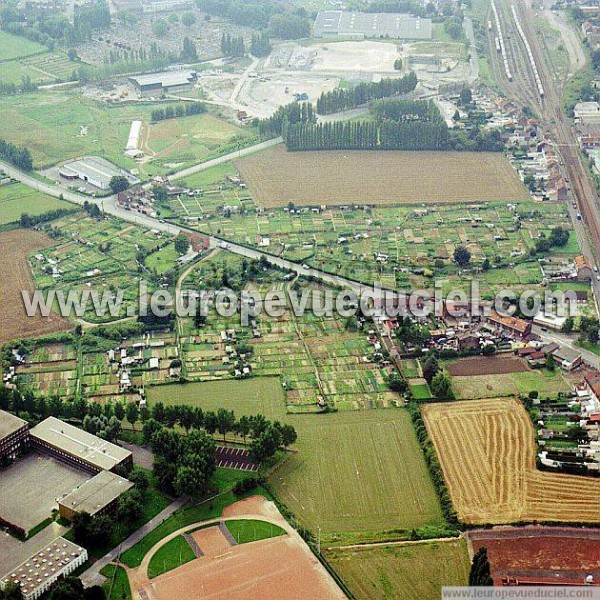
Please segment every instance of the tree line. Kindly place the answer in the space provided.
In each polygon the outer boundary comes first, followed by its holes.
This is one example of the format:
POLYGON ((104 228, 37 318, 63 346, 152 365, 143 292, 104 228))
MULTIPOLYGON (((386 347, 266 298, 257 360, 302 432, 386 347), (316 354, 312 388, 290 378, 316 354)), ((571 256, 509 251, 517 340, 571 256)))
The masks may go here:
POLYGON ((33 161, 29 149, 23 147, 19 147, 12 143, 2 139, 0 139, 0 159, 10 163, 16 167, 24 171, 31 171, 33 168, 33 161))
POLYGON ((155 109, 151 111, 151 118, 152 122, 156 122, 168 119, 200 114, 207 112, 207 109, 205 104, 201 102, 190 102, 192 103, 180 104, 174 106, 170 105, 164 108, 155 109))
POLYGON ((286 7, 284 3, 273 0, 196 0, 197 7, 204 12, 226 18, 236 24, 250 27, 260 30, 268 30, 273 37, 284 39, 296 39, 310 36, 311 23, 305 9, 301 8, 286 7))
POLYGON ((37 84, 33 83, 29 76, 22 76, 20 83, 8 82, 0 81, 0 95, 15 95, 19 93, 25 93, 34 91, 38 88, 37 84))
POLYGON ((287 105, 279 107, 271 117, 259 120, 258 125, 259 135, 266 137, 276 137, 283 134, 288 125, 316 123, 316 116, 313 105, 307 102, 303 103, 293 102, 287 105))
POLYGON ((486 131, 476 127, 469 131, 450 130, 432 101, 418 101, 402 99, 387 99, 374 103, 370 110, 375 120, 368 121, 316 123, 312 121, 301 119, 294 122, 286 118, 288 113, 281 115, 282 133, 289 151, 350 149, 367 150, 375 149, 384 150, 402 150, 415 151, 432 150, 483 151, 498 152, 503 150, 504 144, 499 131, 486 131))
POLYGON ((412 72, 401 78, 389 78, 383 79, 379 82, 367 83, 361 83, 347 89, 338 88, 329 92, 323 92, 317 101, 316 108, 317 113, 321 115, 330 114, 357 107, 371 101, 409 93, 415 90, 418 83, 416 73, 412 72))
POLYGON ((232 36, 231 34, 223 32, 221 40, 221 50, 224 55, 235 57, 241 57, 245 55, 246 51, 244 39, 242 36, 232 36))
POLYGON ((250 52, 253 56, 260 57, 268 56, 272 49, 268 32, 265 31, 259 34, 253 34, 251 41, 250 52))
POLYGON ((197 497, 207 493, 215 469, 216 443, 212 435, 218 432, 225 440, 227 433, 233 432, 245 439, 251 437, 250 456, 259 463, 273 456, 279 448, 288 446, 296 441, 297 435, 293 426, 268 421, 263 415, 243 416, 237 420, 233 411, 221 408, 215 412, 187 405, 173 406, 165 406, 159 401, 152 409, 152 418, 146 421, 143 426, 144 441, 150 444, 155 457, 154 470, 159 489, 171 494, 186 495, 197 497), (186 432, 186 436, 173 429, 178 423, 186 432))

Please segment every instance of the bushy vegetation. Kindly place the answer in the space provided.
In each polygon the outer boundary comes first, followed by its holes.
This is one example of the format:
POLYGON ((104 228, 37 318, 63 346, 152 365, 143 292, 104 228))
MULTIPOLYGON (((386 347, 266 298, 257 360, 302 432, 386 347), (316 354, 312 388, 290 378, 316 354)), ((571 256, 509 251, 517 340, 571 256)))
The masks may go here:
POLYGON ((0 159, 1 159, 10 163, 16 167, 25 171, 31 171, 33 168, 33 161, 29 149, 23 147, 19 147, 10 142, 0 139, 0 159))

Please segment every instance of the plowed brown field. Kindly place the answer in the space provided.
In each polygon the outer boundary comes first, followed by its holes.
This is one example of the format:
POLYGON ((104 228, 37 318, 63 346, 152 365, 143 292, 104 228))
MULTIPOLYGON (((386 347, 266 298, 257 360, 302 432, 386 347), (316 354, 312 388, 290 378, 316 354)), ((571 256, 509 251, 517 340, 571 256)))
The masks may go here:
POLYGON ((600 522, 600 480, 576 476, 538 471, 535 466, 535 443, 533 426, 526 411, 516 399, 488 399, 482 400, 427 405, 424 409, 425 422, 437 452, 454 506, 461 520, 468 524, 509 523, 522 521, 600 522))
POLYGON ((44 234, 30 230, 17 229, 1 233, 0 238, 0 278, 1 284, 0 309, 0 343, 14 338, 31 337, 67 330, 71 327, 70 322, 52 313, 47 319, 40 316, 30 318, 26 315, 20 291, 25 290, 33 291, 33 283, 27 257, 29 253, 52 245, 52 240, 44 234))
POLYGON ((427 202, 438 203, 457 203, 500 200, 507 201, 527 200, 529 196, 514 170, 501 153, 370 151, 288 152, 281 148, 274 148, 234 162, 242 175, 255 202, 266 208, 286 207, 290 201, 297 205, 321 205, 372 204, 384 206, 427 202))

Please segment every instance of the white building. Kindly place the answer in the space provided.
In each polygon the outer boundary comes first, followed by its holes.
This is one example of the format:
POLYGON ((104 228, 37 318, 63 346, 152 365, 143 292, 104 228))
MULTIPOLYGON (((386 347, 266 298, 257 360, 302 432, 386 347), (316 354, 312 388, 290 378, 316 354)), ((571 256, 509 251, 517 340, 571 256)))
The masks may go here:
POLYGON ((4 589, 9 583, 18 584, 24 600, 34 600, 40 597, 51 588, 54 583, 59 579, 67 576, 87 561, 88 557, 87 550, 59 536, 50 544, 38 552, 8 574, 0 582, 0 589, 4 589))

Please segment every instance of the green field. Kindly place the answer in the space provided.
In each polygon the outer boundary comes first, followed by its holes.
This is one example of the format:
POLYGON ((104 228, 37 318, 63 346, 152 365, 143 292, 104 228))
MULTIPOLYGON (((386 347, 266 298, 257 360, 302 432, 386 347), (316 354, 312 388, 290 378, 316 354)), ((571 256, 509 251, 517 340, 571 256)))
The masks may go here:
POLYGON ((273 524, 262 521, 254 520, 237 520, 224 522, 226 526, 238 544, 248 543, 270 538, 285 535, 285 530, 273 524))
POLYGON ((378 539, 387 530, 409 530, 422 527, 443 526, 441 511, 408 415, 403 409, 353 411, 324 415, 286 415, 280 384, 276 378, 252 378, 245 381, 226 381, 148 388, 150 404, 160 400, 167 404, 190 403, 200 406, 205 410, 215 410, 222 407, 233 410, 239 416, 261 412, 269 419, 277 419, 293 425, 298 432, 297 453, 289 457, 270 479, 276 494, 299 517, 300 521, 312 530, 321 527, 324 536, 330 541, 350 539, 378 539))
POLYGON ((432 395, 427 384, 425 382, 420 384, 410 384, 410 391, 412 392, 413 396, 416 400, 431 399, 432 395))
POLYGON ((253 378, 243 381, 231 380, 152 387, 148 389, 148 398, 151 406, 160 400, 166 405, 189 404, 200 407, 205 411, 215 411, 222 407, 234 410, 237 416, 258 414, 262 414, 268 419, 280 419, 285 416, 285 402, 281 384, 277 378, 253 378))
POLYGON ((0 31, 0 60, 5 61, 25 57, 34 54, 46 51, 46 47, 42 45, 22 37, 16 36, 6 32, 0 31))
POLYGON ((327 551, 326 557, 358 600, 380 600, 387 599, 418 600, 440 598, 442 586, 466 586, 470 564, 466 544, 462 539, 449 542, 436 542, 411 545, 327 551))
POLYGON ((179 535, 168 542, 158 549, 151 559, 148 566, 148 577, 153 578, 172 570, 195 559, 196 557, 192 549, 183 535, 179 535))
POLYGON ((111 564, 109 564, 101 569, 101 574, 108 578, 107 579, 103 586, 107 600, 131 600, 131 590, 127 574, 124 568, 111 564))
POLYGON ((162 248, 158 251, 151 254, 145 259, 145 264, 151 271, 155 272, 160 276, 168 270, 172 269, 176 266, 176 262, 179 257, 178 253, 175 250, 174 244, 170 243, 162 248))
POLYGON ((20 183, 12 183, 0 187, 0 225, 15 222, 19 220, 22 213, 26 213, 30 215, 38 215, 48 211, 61 208, 68 209, 75 208, 72 204, 41 193, 20 183))
MULTIPOLYGON (((198 115, 183 118, 181 124, 177 118, 150 125, 150 147, 142 148, 154 158, 151 162, 141 165, 124 155, 127 140, 132 120, 141 120, 149 125, 153 104, 108 106, 97 103, 86 97, 78 90, 53 90, 17 96, 5 96, 0 99, 0 110, 3 116, 2 138, 27 147, 31 150, 36 167, 48 167, 67 160, 85 155, 99 155, 126 169, 139 168, 144 176, 171 171, 175 166, 188 166, 208 157, 235 150, 237 141, 243 145, 254 138, 253 130, 239 128, 212 114, 198 115)), ((21 65, 21 68, 31 70, 34 65, 21 65)))
POLYGON ((271 483, 276 493, 291 511, 298 515, 301 522, 314 531, 321 526, 323 538, 332 543, 378 539, 388 530, 408 530, 422 527, 442 525, 443 521, 439 505, 407 412, 402 409, 346 412, 327 415, 287 416, 286 421, 294 425, 298 432, 297 453, 291 457, 271 476, 271 483))
POLYGON ((543 369, 505 374, 469 376, 458 376, 452 377, 452 385, 457 398, 462 399, 494 398, 526 394, 535 389, 542 398, 555 396, 561 392, 567 392, 571 391, 571 386, 564 378, 558 368, 553 372, 543 369))

